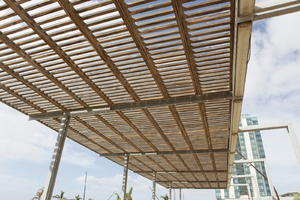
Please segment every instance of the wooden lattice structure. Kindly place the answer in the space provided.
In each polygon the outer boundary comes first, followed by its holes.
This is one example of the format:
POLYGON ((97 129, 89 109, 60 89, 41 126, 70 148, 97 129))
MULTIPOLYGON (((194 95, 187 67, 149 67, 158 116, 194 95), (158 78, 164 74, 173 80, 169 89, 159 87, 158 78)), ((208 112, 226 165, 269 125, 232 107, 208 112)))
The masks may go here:
POLYGON ((244 21, 239 28, 236 22, 237 14, 246 16, 253 11, 253 1, 242 1, 238 8, 235 0, 161 0, 157 1, 149 0, 95 0, 91 1, 77 0, 42 0, 38 1, 20 0, 2 0, 0 4, 0 100, 10 106, 57 131, 59 127, 59 117, 64 113, 72 115, 67 135, 71 139, 99 154, 119 164, 123 164, 123 154, 131 154, 128 168, 151 180, 153 172, 157 172, 156 181, 163 186, 175 188, 225 188, 228 182, 234 150, 234 141, 232 136, 237 132, 241 101, 243 94, 251 22, 244 21), (242 50, 236 47, 245 44, 242 50), (239 37, 239 31, 245 31, 239 37))

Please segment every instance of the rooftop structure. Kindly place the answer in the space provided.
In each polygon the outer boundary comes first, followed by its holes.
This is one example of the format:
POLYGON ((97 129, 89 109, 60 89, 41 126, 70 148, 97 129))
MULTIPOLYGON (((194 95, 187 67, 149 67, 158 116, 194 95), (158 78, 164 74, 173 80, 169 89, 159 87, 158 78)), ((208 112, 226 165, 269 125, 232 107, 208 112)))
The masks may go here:
MULTIPOLYGON (((245 1, 223 0, 167 0, 161 1, 125 0, 82 1, 78 0, 1 0, 0 5, 0 83, 0 101, 18 110, 59 133, 52 169, 57 170, 64 142, 66 136, 93 151, 149 179, 155 178, 156 182, 166 187, 179 188, 226 188, 230 180, 239 125, 249 51, 249 45, 253 21, 299 10, 299 1, 280 2, 276 4, 256 6, 254 0, 245 1)), ((51 186, 55 181, 55 173, 50 179, 51 186)))

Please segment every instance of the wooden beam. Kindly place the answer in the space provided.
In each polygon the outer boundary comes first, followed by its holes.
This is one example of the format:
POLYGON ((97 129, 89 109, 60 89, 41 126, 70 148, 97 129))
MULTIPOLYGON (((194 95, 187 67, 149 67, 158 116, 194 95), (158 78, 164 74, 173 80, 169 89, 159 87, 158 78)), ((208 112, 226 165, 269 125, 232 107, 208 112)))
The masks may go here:
POLYGON ((172 187, 172 189, 186 189, 184 190, 189 189, 207 189, 211 190, 216 189, 227 189, 227 187, 172 187))
MULTIPOLYGON (((164 106, 175 105, 189 104, 198 103, 202 103, 217 100, 234 99, 232 100, 241 99, 238 97, 233 97, 231 92, 218 92, 216 93, 212 93, 200 95, 193 95, 177 97, 170 98, 164 99, 148 100, 137 102, 127 103, 115 104, 111 106, 107 106, 91 107, 87 109, 80 109, 65 111, 68 115, 73 116, 93 115, 110 112, 131 110, 138 109, 143 109, 147 108, 164 106)), ((56 111, 47 113, 30 115, 30 119, 33 120, 43 119, 57 117, 64 115, 62 111, 56 111)))
MULTIPOLYGON (((95 128, 94 127, 90 125, 86 122, 77 117, 75 117, 75 121, 76 120, 87 128, 87 129, 91 131, 102 138, 106 141, 110 143, 113 146, 126 153, 121 153, 123 154, 117 156, 115 157, 122 156, 122 158, 125 154, 127 155, 131 155, 126 150, 116 143, 111 139, 108 137, 104 135, 95 128)), ((148 166, 143 162, 139 159, 135 157, 134 157, 130 159, 135 160, 143 165, 147 168, 151 170, 151 171, 155 171, 150 167, 148 166)), ((162 170, 166 170, 165 169, 158 164, 162 170)), ((135 166, 137 168, 139 168, 131 163, 130 164, 130 165, 135 166)), ((111 152, 110 152, 107 154, 115 154, 111 152)), ((157 165, 157 164, 155 161, 154 163, 157 165)))
MULTIPOLYGON (((187 60, 188 65, 191 75, 192 81, 196 95, 202 94, 202 90, 198 75, 196 61, 194 57, 192 43, 188 34, 188 25, 186 20, 186 16, 181 2, 177 0, 171 0, 174 11, 176 20, 178 25, 179 31, 184 49, 187 60)), ((205 113, 205 106, 203 103, 199 103, 199 108, 202 122, 204 126, 205 134, 208 146, 211 150, 212 147, 211 140, 208 123, 207 121, 207 117, 205 113)), ((213 154, 210 154, 210 155, 213 165, 214 171, 216 168, 215 160, 213 154)), ((206 176, 204 177, 208 180, 206 176)), ((219 178, 216 175, 217 179, 219 178)))
MULTIPOLYGON (((98 115, 95 116, 106 126, 119 136, 126 142, 135 149, 139 152, 142 152, 142 149, 141 149, 134 143, 130 140, 123 134, 119 131, 107 121, 105 119, 98 115)), ((158 163, 152 158, 147 155, 145 156, 155 164, 159 166, 160 169, 165 170, 165 169, 162 165, 158 163)), ((126 155, 133 155, 130 153, 126 153, 126 155)), ((133 159, 138 160, 137 158, 133 158, 133 159)), ((175 176, 173 177, 176 179, 178 179, 175 176)), ((173 168, 177 170, 177 168, 175 167, 173 168)), ((140 161, 140 160, 138 161, 142 163, 144 163, 140 161)))
MULTIPOLYGON (((80 98, 64 85, 56 78, 43 67, 37 62, 29 55, 17 45, 13 42, 4 34, 0 31, 0 40, 3 42, 8 46, 15 52, 30 64, 41 73, 45 76, 51 81, 58 87, 68 94, 70 96, 77 102, 81 105, 85 107, 87 106, 87 104, 83 102, 80 98)), ((52 101, 51 101, 52 103, 54 102, 52 101)))
POLYGON ((130 13, 126 4, 123 0, 115 0, 115 4, 124 22, 134 41, 141 54, 142 57, 153 77, 159 89, 165 98, 169 98, 169 95, 165 86, 156 67, 151 56, 146 47, 146 45, 143 40, 139 32, 138 33, 138 28, 133 18, 132 19, 132 14, 130 13))
MULTIPOLYGON (((168 93, 168 91, 162 79, 148 50, 146 46, 146 44, 143 40, 138 30, 138 26, 136 25, 135 21, 132 16, 133 14, 134 13, 130 13, 128 7, 124 1, 122 0, 115 0, 115 4, 123 20, 133 39, 141 55, 158 87, 160 91, 164 98, 168 98, 170 97, 168 93)), ((173 116, 173 117, 181 131, 182 135, 190 149, 190 150, 194 150, 191 142, 184 128, 182 128, 182 123, 178 114, 175 107, 173 106, 169 106, 169 108, 173 116)), ((168 138, 163 135, 165 134, 161 134, 165 141, 172 147, 172 145, 168 142, 168 138)), ((202 167, 198 158, 198 157, 194 156, 194 157, 200 168, 202 167)), ((181 161, 182 159, 183 164, 188 168, 183 159, 179 156, 178 157, 181 161)), ((149 113, 146 110, 145 114, 149 117, 149 113)), ((167 2, 167 6, 171 3, 167 2)), ((160 133, 159 129, 158 130, 160 133)))
POLYGON ((207 149, 203 150, 183 150, 167 151, 149 152, 133 152, 115 153, 107 153, 101 154, 99 155, 104 157, 117 156, 122 156, 125 154, 127 154, 131 156, 139 156, 156 155, 165 155, 182 154, 191 154, 196 153, 194 154, 203 153, 226 153, 229 151, 226 149, 207 149))
MULTIPOLYGON (((184 170, 186 171, 179 170, 181 171, 155 171, 155 173, 160 174, 169 174, 184 173, 227 173, 227 170, 189 170, 191 171, 184 170)), ((150 171, 133 171, 136 173, 141 173, 150 174, 154 172, 150 171)))
MULTIPOLYGON (((47 112, 41 108, 33 103, 32 102, 21 95, 10 89, 9 88, 2 84, 0 84, 0 89, 2 89, 11 95, 17 98, 21 101, 22 101, 27 104, 31 106, 35 109, 41 112, 47 112)), ((109 153, 113 153, 111 151, 97 143, 92 140, 86 136, 82 134, 75 129, 70 126, 69 125, 69 129, 73 132, 79 135, 95 145, 100 147, 102 149, 109 153)), ((53 119, 56 121, 59 123, 59 120, 57 119, 53 119)), ((71 138, 75 141, 79 143, 79 142, 75 140, 77 139, 71 138)), ((1 97, 0 100, 2 100, 1 97)), ((51 128, 50 126, 49 128, 51 128)), ((83 145, 82 143, 81 145, 83 145)), ((86 148, 88 148, 87 146, 86 148)))
MULTIPOLYGON (((32 57, 24 62, 21 56, 10 52, 9 47, 1 47, 0 50, 5 50, 4 53, 10 59, 6 61, 12 66, 7 66, 16 72, 50 97, 56 100, 59 104, 75 110, 66 110, 74 114, 72 121, 74 128, 78 128, 79 132, 74 132, 73 136, 75 141, 78 134, 86 135, 90 138, 89 142, 85 139, 78 137, 80 143, 89 147, 102 153, 106 152, 111 147, 113 152, 124 152, 119 148, 114 148, 106 141, 96 136, 101 134, 106 136, 126 151, 143 151, 157 152, 158 150, 175 151, 182 148, 173 142, 175 135, 168 135, 169 131, 175 133, 183 141, 179 144, 184 146, 186 150, 194 150, 198 144, 188 137, 194 133, 190 128, 196 126, 196 124, 189 125, 188 117, 191 116, 198 124, 198 128, 197 132, 203 133, 202 126, 198 112, 202 109, 202 115, 205 111, 205 108, 195 106, 196 103, 191 105, 174 107, 174 105, 192 103, 189 99, 181 99, 174 103, 172 97, 180 94, 185 95, 193 93, 193 88, 188 66, 186 64, 185 52, 181 45, 182 42, 178 30, 178 25, 175 21, 173 8, 168 8, 167 13, 172 13, 171 22, 172 27, 176 27, 173 36, 167 36, 169 25, 163 26, 154 30, 166 30, 165 36, 159 37, 154 37, 158 33, 151 33, 152 29, 147 26, 158 25, 160 21, 153 21, 151 25, 145 23, 140 26, 138 22, 142 22, 139 19, 135 20, 135 16, 132 12, 138 13, 146 10, 151 11, 151 6, 161 7, 155 3, 148 6, 149 1, 143 1, 144 7, 131 10, 130 4, 123 1, 120 10, 117 5, 111 10, 104 11, 105 15, 113 11, 116 15, 104 19, 105 23, 113 19, 121 22, 116 26, 110 25, 102 27, 102 18, 91 23, 87 23, 91 19, 104 13, 98 10, 90 15, 81 15, 81 13, 96 8, 93 6, 84 8, 79 6, 81 1, 76 2, 63 0, 58 2, 63 5, 65 11, 55 17, 39 21, 39 17, 62 10, 60 6, 48 10, 37 14, 31 15, 30 10, 36 9, 38 5, 25 9, 17 0, 7 1, 8 5, 11 1, 15 12, 11 14, 12 16, 19 15, 17 21, 9 22, 7 27, 13 26, 15 22, 25 22, 21 29, 11 30, 5 33, 13 41, 22 48, 22 50, 32 57), (97 107, 90 107, 70 98, 65 92, 56 93, 57 90, 61 91, 56 81, 49 82, 50 76, 45 77, 38 72, 35 66, 32 67, 27 65, 29 59, 35 60, 54 77, 62 83, 68 89, 75 94, 85 103, 89 105, 104 105, 97 107), (124 74, 111 75, 111 71, 107 61, 99 58, 103 52, 107 54, 105 58, 114 62, 115 66, 124 74), (175 51, 168 50, 169 53, 158 55, 158 51, 166 52, 166 49, 159 50, 162 42, 172 42, 174 38, 176 44, 166 45, 165 48, 175 49, 175 51), (162 119, 169 123, 172 123, 172 127, 168 128, 164 127, 164 121, 160 120, 167 115, 169 119, 162 119), (129 45, 124 45, 125 52, 118 47, 118 42, 112 42, 116 37, 120 43, 129 45), (100 93, 102 89, 108 97, 104 100, 107 104, 103 103, 100 93), (126 79, 132 84, 132 90, 121 81, 126 79), (72 18, 64 23, 56 23, 56 20, 66 18, 72 18), (31 32, 25 36, 18 33, 29 28, 31 32), (118 33, 124 33, 123 37, 118 35, 112 39, 108 35, 118 33), (135 100, 131 104, 131 98, 126 102, 120 97, 130 98, 127 93, 135 100), (103 150, 95 143, 103 144, 108 149, 103 150), (154 102, 148 101, 140 101, 146 99, 153 99, 152 95, 156 95, 154 102), (149 108, 163 106, 161 114, 159 109, 148 109, 149 108), (144 128, 145 126, 150 129, 151 135, 155 135, 154 139, 144 128), (73 36, 80 39, 69 42, 65 41, 73 38, 73 36), (82 73, 73 70, 72 65, 78 68, 82 73), (116 28, 116 31, 107 30, 106 27, 116 28), (131 43, 123 38, 132 37, 131 43), (92 88, 93 83, 96 86, 100 85, 101 90, 98 88, 92 88), (153 55, 150 54, 152 47, 156 50, 153 55), (130 112, 121 112, 130 109, 138 109, 130 112), (151 84, 146 86, 146 81, 151 79, 151 84), (145 36, 141 29, 145 29, 148 34, 145 36), (97 58, 97 62, 100 61, 100 66, 94 59, 94 54, 97 58), (153 37, 153 41, 149 41, 146 37, 153 37), (96 115, 100 113, 107 113, 102 115, 102 118, 96 115), (63 30, 59 27, 72 26, 63 30), (25 39, 32 34, 33 38, 27 40, 25 39), (149 70, 155 81, 155 83, 149 75, 149 70), (157 102, 157 100, 171 100, 164 102, 157 102), (29 44, 37 39, 37 44, 29 44), (108 36, 102 39, 103 32, 108 36), (101 26, 93 30, 94 25, 101 26), (188 92, 182 89, 179 88, 188 88, 188 92), (129 14, 130 20, 127 19, 126 14, 129 14), (137 28, 134 30, 130 29, 132 26, 137 28), (124 103, 115 105, 113 104, 118 102, 124 103), (103 46, 98 47, 97 44, 103 44, 103 46), (59 54, 61 50, 66 54, 59 54), (118 84, 120 81, 124 88, 118 84), (179 44, 181 48, 175 48, 179 44), (144 66, 144 60, 148 68, 144 66), (73 76, 67 76, 68 72, 73 76), (82 84, 86 87, 81 89, 82 84), (160 98, 159 89, 162 94, 160 98), (86 84, 90 80, 91 84, 86 84), (139 90, 134 90, 137 86, 139 90), (127 129, 122 129, 123 125, 127 129), (128 62, 127 59, 133 59, 128 62), (158 90, 155 85, 159 86, 158 90), (96 135, 93 130, 97 131, 96 135), (123 23, 121 19, 120 15, 123 19, 123 23), (95 39, 97 43, 95 47, 95 39), (168 62, 173 66, 169 66, 168 62), (98 95, 94 92, 98 91, 98 95), (130 134, 126 134, 129 130, 130 134), (88 81, 84 75, 89 79, 88 81)), ((201 61, 206 61, 210 64, 214 64, 215 67, 207 65, 197 71, 203 79, 201 79, 203 90, 209 88, 207 94, 211 94, 217 89, 227 87, 229 79, 217 75, 225 74, 226 77, 230 72, 230 67, 223 64, 211 63, 210 60, 214 58, 210 54, 216 53, 211 49, 207 50, 205 46, 204 50, 199 50, 198 54, 201 54, 201 58, 197 58, 197 63, 201 61), (221 81, 225 81, 227 86, 222 86, 221 81), (216 71, 220 72, 223 69, 222 73, 215 74, 216 71), (223 67, 219 69, 219 64, 223 67), (210 68, 214 68, 211 70, 206 70, 210 68)), ((174 156, 169 156, 161 155, 157 161, 155 156, 142 157, 140 160, 136 159, 131 163, 136 164, 145 170, 154 170, 165 171, 165 169, 174 171, 187 170, 196 168, 200 170, 201 166, 198 156, 193 155, 196 161, 189 162, 188 157, 177 154, 174 156)), ((30 108, 29 102, 22 103, 4 91, 4 98, 9 99, 9 103, 15 105, 20 105, 20 108, 26 108, 29 113, 43 113, 51 109, 51 111, 62 111, 62 108, 56 108, 47 100, 42 99, 41 94, 26 88, 26 91, 20 91, 21 96, 26 98, 42 107, 46 110, 37 110, 30 108)), ((229 101, 237 99, 230 94, 228 98, 220 98, 219 101, 213 102, 207 106, 207 115, 215 117, 214 122, 218 123, 222 121, 228 120, 229 101), (220 103, 224 106, 215 106, 220 103)), ((3 71, 3 78, 9 87, 17 91, 25 86, 21 79, 17 81, 7 73, 3 71)), ((216 23, 212 22, 208 22, 203 26, 199 26, 199 30, 193 29, 198 34, 205 34, 203 41, 219 38, 219 35, 215 38, 207 36, 205 29, 209 27, 217 27, 216 23)), ((177 179, 186 180, 197 180, 200 178, 193 176, 180 174, 177 179), (186 177, 184 179, 179 176, 186 177)), ((43 118, 42 122, 50 126, 56 127, 57 124, 50 118, 43 118)), ((196 38, 188 34, 192 30, 188 30, 187 35, 191 43, 196 38)), ((190 23, 198 27, 202 18, 190 23)), ((157 17, 156 15, 146 15, 143 19, 149 19, 157 17)), ((228 133, 228 126, 223 126, 222 134, 228 133)), ((97 8, 102 7, 102 3, 94 3, 97 8)), ((173 3, 170 1, 161 5, 167 6, 173 3)), ((181 6, 183 10, 195 9, 192 7, 188 8, 181 6)), ((119 163, 119 157, 113 157, 113 160, 119 163)), ((198 186, 194 183, 189 184, 185 186, 198 186)), ((191 97, 203 95, 194 93, 191 97)), ((196 8, 200 8, 201 3, 197 3, 196 8)), ((118 4, 114 1, 106 4, 118 4)), ((213 123, 209 131, 213 132, 213 123)), ((201 104, 207 102, 203 100, 199 101, 201 104)), ((164 12, 160 12, 159 16, 163 16, 164 12)), ((203 123, 207 123, 207 119, 203 119, 203 123)), ((129 167, 138 170, 130 164, 129 167)), ((208 8, 212 13, 214 9, 208 8)), ((208 103, 214 100, 207 100, 208 103)), ((221 47, 212 47, 215 49, 221 47)), ((224 49, 224 45, 220 45, 224 49)))
MULTIPOLYGON (((40 107, 29 100, 25 98, 24 97, 13 90, 12 90, 8 87, 7 87, 3 84, 0 83, 0 89, 4 90, 4 91, 13 96, 19 100, 30 106, 36 110, 40 112, 45 113, 46 111, 40 107)), ((0 99, 1 101, 1 97, 0 99)))
POLYGON ((98 88, 92 80, 90 80, 88 76, 79 68, 76 65, 68 55, 56 44, 46 32, 46 31, 42 29, 40 25, 34 21, 18 3, 14 0, 4 0, 7 5, 32 29, 40 38, 44 40, 59 57, 73 70, 96 92, 99 96, 109 104, 112 104, 111 100, 98 88))
POLYGON ((138 96, 117 67, 107 54, 103 48, 99 43, 96 38, 84 22, 83 20, 78 13, 73 7, 69 1, 67 0, 60 0, 59 3, 64 10, 76 25, 78 29, 79 29, 89 42, 101 58, 107 65, 110 69, 114 75, 116 77, 126 90, 132 97, 135 101, 139 101, 139 97, 138 96))
POLYGON ((157 181, 157 183, 170 183, 174 184, 189 183, 227 183, 227 181, 157 181))
MULTIPOLYGON (((90 30, 89 29, 82 19, 73 7, 67 0, 63 0, 58 2, 60 3, 60 4, 79 29, 87 39, 93 47, 99 56, 104 60, 115 76, 117 78, 127 91, 130 96, 136 101, 140 101, 140 99, 133 89, 122 74, 118 69, 117 67, 106 53, 90 30)), ((124 138, 127 138, 125 137, 122 138, 126 140, 124 141, 130 142, 130 140, 124 138)), ((158 84, 159 88, 163 88, 163 86, 158 84)), ((124 20, 126 24, 126 22, 130 19, 129 18, 124 20)), ((118 2, 116 0, 116 7, 118 2)), ((149 116, 149 113, 145 115, 149 116)), ((134 36, 133 34, 133 38, 135 38, 134 36)), ((145 113, 147 113, 146 111, 145 109, 145 113)))
MULTIPOLYGON (((157 147, 146 137, 138 127, 134 125, 131 121, 123 112, 117 111, 118 115, 136 132, 152 149, 152 150, 156 152, 159 151, 157 147)), ((171 166, 176 170, 178 171, 177 167, 173 164, 170 161, 166 156, 162 155, 163 159, 171 166)), ((154 161, 154 159, 150 157, 147 158, 152 161, 157 165, 163 170, 165 170, 165 168, 160 164, 154 161)), ((186 179, 186 177, 182 177, 185 179, 186 179)), ((176 178, 175 175, 174 178, 176 178)))
POLYGON ((181 37, 182 42, 187 60, 194 88, 196 94, 202 94, 200 82, 198 76, 198 72, 197 72, 195 60, 193 54, 192 45, 188 35, 187 24, 186 19, 185 21, 186 16, 184 13, 183 7, 181 6, 181 2, 176 0, 172 0, 172 4, 175 14, 176 19, 181 37))
MULTIPOLYGON (((250 43, 252 28, 252 21, 242 23, 238 23, 237 18, 244 17, 253 16, 254 10, 254 0, 244 1, 245 0, 240 0, 236 2, 235 8, 236 6, 234 33, 235 37, 234 37, 233 73, 233 77, 234 77, 232 85, 234 95, 238 95, 243 97, 244 93, 245 83, 246 77, 247 67, 249 56, 249 51, 250 43)), ((242 101, 232 101, 231 110, 231 121, 230 130, 231 134, 229 140, 229 147, 230 151, 228 154, 228 180, 228 184, 230 183, 232 172, 232 167, 234 160, 234 155, 236 147, 237 139, 237 134, 239 127, 242 104, 242 101)))
MULTIPOLYGON (((24 85, 32 90, 50 102, 58 108, 62 110, 66 110, 65 109, 65 107, 64 107, 58 102, 54 99, 49 96, 44 92, 40 89, 38 88, 30 82, 22 77, 20 74, 14 71, 7 66, 3 63, 0 62, 0 68, 8 74, 15 78, 17 80, 24 84, 24 85)), ((62 114, 60 116, 64 115, 63 114, 63 111, 61 112, 62 114)))

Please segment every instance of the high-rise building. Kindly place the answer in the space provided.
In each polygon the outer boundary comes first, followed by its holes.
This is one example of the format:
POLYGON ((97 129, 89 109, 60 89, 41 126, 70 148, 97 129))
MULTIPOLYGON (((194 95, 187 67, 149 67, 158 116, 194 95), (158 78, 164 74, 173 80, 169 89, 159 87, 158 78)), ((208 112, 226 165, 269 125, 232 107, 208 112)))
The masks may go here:
MULTIPOLYGON (((266 170, 265 154, 261 136, 260 131, 256 131, 250 132, 239 133, 237 144, 235 159, 233 167, 233 172, 231 181, 230 185, 228 189, 216 190, 216 196, 217 200, 236 199, 269 200, 273 199, 275 196, 271 182, 266 170), (255 167, 255 168, 249 164, 252 163, 255 167), (264 176, 261 174, 263 172, 264 176)), ((240 125, 242 127, 253 125, 258 125, 258 121, 256 117, 253 117, 249 115, 242 115, 240 125)))

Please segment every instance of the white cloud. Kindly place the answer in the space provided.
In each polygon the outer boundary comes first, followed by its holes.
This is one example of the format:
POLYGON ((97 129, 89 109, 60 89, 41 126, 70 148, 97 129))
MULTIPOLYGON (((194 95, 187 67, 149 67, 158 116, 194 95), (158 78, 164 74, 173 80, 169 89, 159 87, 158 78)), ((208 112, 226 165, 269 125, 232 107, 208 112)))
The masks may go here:
POLYGON ((91 156, 91 155, 76 149, 70 142, 67 142, 65 145, 63 153, 62 161, 63 163, 67 163, 84 167, 92 166, 96 161, 96 160, 95 156, 91 156))
MULTIPOLYGON (((266 27, 261 31, 263 29, 255 29, 252 36, 252 47, 250 63, 249 62, 244 102, 243 112, 258 116, 260 123, 279 123, 292 122, 299 140, 300 136, 300 109, 299 105, 300 101, 300 39, 299 41, 300 29, 299 22, 300 16, 300 12, 275 18, 266 21, 266 27)), ((269 169, 274 184, 280 193, 296 190, 300 190, 300 168, 297 162, 288 137, 286 132, 277 130, 270 132, 263 132, 263 136, 269 169)))
MULTIPOLYGON (((33 121, 29 121, 27 116, 20 114, 13 110, 9 109, 5 105, 1 105, 0 120, 1 124, 0 139, 0 161, 4 162, 10 160, 25 160, 37 163, 49 162, 50 161, 53 150, 57 135, 58 134, 43 125, 33 121)), ((79 150, 75 147, 74 143, 67 140, 64 149, 62 160, 63 163, 67 163, 82 166, 90 166, 95 162, 95 158, 88 154, 79 150)))
MULTIPOLYGON (((0 145, 0 160, 28 160, 36 162, 42 162, 46 160, 49 149, 54 142, 55 138, 55 134, 46 134, 35 122, 29 121, 25 115, 18 114, 14 111, 9 110, 1 109, 0 115, 1 127, 0 138, 1 136, 0 145)), ((0 106, 4 108, 3 104, 0 106)))
POLYGON ((0 189, 1 199, 31 199, 35 193, 36 188, 38 187, 36 182, 32 180, 29 180, 25 178, 18 176, 16 176, 9 171, 4 169, 0 169, 0 185, 1 185, 0 189))
MULTIPOLYGON (((48 173, 48 168, 52 154, 57 134, 43 125, 33 121, 29 121, 27 116, 21 114, 13 110, 2 104, 0 104, 0 154, 0 194, 3 199, 31 199, 35 193, 37 189, 43 186, 45 182, 45 178, 48 173), (42 171, 36 172, 32 169, 37 166, 43 167, 42 171)), ((93 165, 97 157, 87 153, 87 151, 82 151, 83 148, 71 141, 67 140, 64 149, 61 165, 70 164, 85 168, 93 165)))
POLYGON ((299 21, 300 13, 298 12, 293 14, 281 16, 282 17, 275 18, 269 21, 267 25, 267 29, 270 34, 270 38, 269 38, 271 43, 276 49, 278 53, 282 55, 286 55, 290 53, 295 50, 300 50, 300 43, 299 36, 300 32, 299 21))
MULTIPOLYGON (((300 28, 299 23, 300 13, 293 14, 271 19, 267 21, 265 30, 267 32, 263 32, 257 29, 253 32, 251 57, 248 70, 245 94, 245 99, 243 107, 244 111, 260 115, 260 121, 268 122, 283 121, 299 121, 300 107, 299 108, 300 92, 300 82, 298 77, 300 77, 300 41, 298 36, 300 35, 300 28)), ((294 123, 298 131, 300 127, 298 123, 294 123)))

